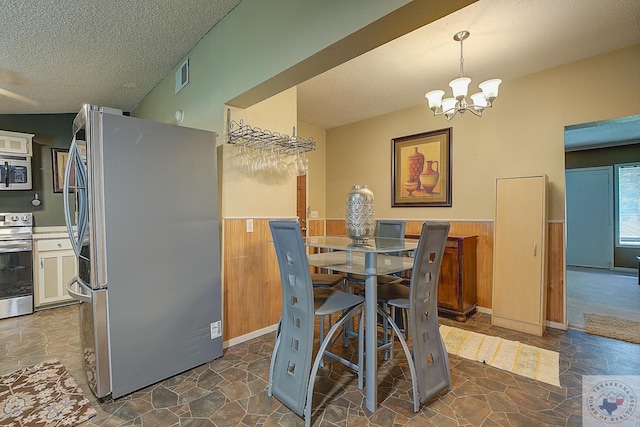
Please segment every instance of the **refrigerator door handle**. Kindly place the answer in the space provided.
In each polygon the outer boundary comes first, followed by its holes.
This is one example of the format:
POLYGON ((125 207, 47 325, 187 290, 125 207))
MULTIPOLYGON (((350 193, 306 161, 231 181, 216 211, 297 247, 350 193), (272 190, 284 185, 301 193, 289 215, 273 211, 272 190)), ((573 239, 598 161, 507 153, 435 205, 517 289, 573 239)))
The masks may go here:
POLYGON ((82 293, 81 288, 82 290, 82 286, 77 280, 77 276, 74 276, 66 285, 66 289, 69 295, 73 298, 82 302, 92 303, 92 295, 88 294, 82 293), (76 284, 77 282, 79 291, 77 292, 71 288, 75 282, 76 284))
MULTIPOLYGON (((80 249, 78 243, 74 237, 73 224, 71 217, 71 210, 69 205, 70 185, 70 174, 76 148, 77 148, 75 136, 74 135, 70 148, 65 169, 63 189, 63 199, 64 205, 65 221, 73 249, 76 256, 80 256, 80 249)), ((68 290, 69 283, 67 287, 68 290)))
POLYGON ((79 258, 87 227, 87 203, 85 189, 77 184, 86 181, 84 170, 80 169, 84 166, 79 151, 75 136, 74 135, 70 148, 65 170, 63 190, 63 197, 65 216, 65 222, 74 252, 79 258), (73 222, 71 217, 72 213, 69 204, 69 199, 71 183, 71 171, 74 166, 78 166, 74 170, 76 171, 75 178, 76 182, 75 189, 75 195, 78 207, 77 217, 76 234, 73 230, 73 222), (77 234, 76 238, 73 237, 77 234))

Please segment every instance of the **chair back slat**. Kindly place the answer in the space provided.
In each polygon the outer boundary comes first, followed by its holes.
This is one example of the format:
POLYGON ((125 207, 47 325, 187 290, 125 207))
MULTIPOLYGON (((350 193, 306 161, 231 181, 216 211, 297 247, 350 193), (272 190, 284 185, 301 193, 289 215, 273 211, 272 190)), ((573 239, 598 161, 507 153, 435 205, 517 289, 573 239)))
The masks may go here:
MULTIPOLYGON (((385 239, 404 239, 406 222, 402 220, 377 220, 374 232, 374 237, 377 247, 381 247, 385 245, 396 245, 398 242, 385 242, 385 239)), ((395 253, 390 253, 389 255, 401 256, 402 252, 397 252, 395 253)))
POLYGON ((299 225, 296 221, 271 221, 270 226, 280 270, 282 293, 282 315, 280 327, 280 342, 273 370, 272 393, 295 412, 303 416, 313 354, 314 302, 313 291, 308 261, 299 225))
POLYGON ((437 303, 438 299, 438 284, 442 260, 450 227, 450 223, 432 222, 424 222, 415 256, 410 288, 410 316, 409 325, 413 342, 413 356, 418 378, 420 401, 424 401, 450 385, 450 376, 448 358, 442 339, 439 332, 437 303))
POLYGON ((376 226, 374 232, 374 237, 391 238, 403 238, 405 234, 406 221, 398 220, 376 220, 376 226))

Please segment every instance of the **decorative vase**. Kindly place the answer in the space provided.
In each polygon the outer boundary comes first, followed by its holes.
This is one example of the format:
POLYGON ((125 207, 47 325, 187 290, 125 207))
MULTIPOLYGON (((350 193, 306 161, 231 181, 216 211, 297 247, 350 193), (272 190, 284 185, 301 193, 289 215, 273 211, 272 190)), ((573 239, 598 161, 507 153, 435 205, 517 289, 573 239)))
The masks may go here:
POLYGON ((428 160, 426 169, 420 176, 422 187, 427 193, 431 194, 436 186, 438 182, 439 178, 439 165, 438 161, 434 161, 428 160), (435 164, 435 169, 433 168, 433 164, 435 164))
POLYGON ((412 196, 412 193, 418 189, 419 187, 419 183, 415 181, 407 181, 403 183, 404 190, 408 192, 409 196, 412 196))
POLYGON ((424 155, 418 151, 418 147, 414 147, 415 151, 408 158, 408 163, 409 181, 418 183, 418 188, 421 188, 420 176, 423 171, 424 165, 424 155))
POLYGON ((353 240, 354 245, 364 245, 368 239, 372 237, 374 233, 374 196, 372 191, 365 185, 354 185, 351 191, 347 194, 346 203, 346 226, 347 236, 353 240))

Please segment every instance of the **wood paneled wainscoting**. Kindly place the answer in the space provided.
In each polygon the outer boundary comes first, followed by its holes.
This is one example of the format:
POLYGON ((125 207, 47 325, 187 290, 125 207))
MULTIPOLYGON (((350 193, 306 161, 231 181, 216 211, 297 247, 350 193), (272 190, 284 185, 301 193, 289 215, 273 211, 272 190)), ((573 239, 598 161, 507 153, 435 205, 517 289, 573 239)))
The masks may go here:
POLYGON ((565 232, 565 221, 548 221, 547 251, 547 321, 565 325, 565 268, 566 264, 565 253, 565 244, 564 240, 565 232))
POLYGON ((281 289, 279 269, 269 226, 270 219, 259 219, 253 218, 253 232, 247 232, 247 219, 223 219, 223 341, 245 341, 239 337, 253 338, 254 334, 260 335, 259 331, 277 324, 281 315, 281 289))
MULTIPOLYGON (((477 260, 477 292, 478 308, 491 309, 492 305, 493 262, 493 246, 494 224, 492 220, 485 221, 451 221, 450 235, 462 236, 469 235, 478 235, 477 260)), ((547 321, 559 324, 564 324, 564 281, 565 273, 564 242, 564 221, 551 221, 548 223, 547 254, 547 321)), ((346 235, 345 221, 341 219, 326 219, 326 235, 346 235)), ((407 220, 406 229, 406 234, 419 234, 423 221, 407 220)))
MULTIPOLYGON (((247 232, 246 219, 223 219, 223 338, 225 342, 237 343, 272 329, 279 320, 281 312, 281 296, 279 270, 269 228, 269 219, 253 218, 253 232, 247 232)), ((564 325, 564 279, 565 275, 564 244, 564 221, 548 223, 547 308, 547 321, 564 325)), ((477 288, 479 309, 491 309, 492 294, 493 236, 493 221, 451 221, 451 235, 478 235, 477 260, 477 288)), ((309 236, 326 234, 331 235, 346 235, 345 220, 327 219, 308 220, 309 236)), ((419 234, 422 222, 417 220, 407 220, 406 234, 419 234)))

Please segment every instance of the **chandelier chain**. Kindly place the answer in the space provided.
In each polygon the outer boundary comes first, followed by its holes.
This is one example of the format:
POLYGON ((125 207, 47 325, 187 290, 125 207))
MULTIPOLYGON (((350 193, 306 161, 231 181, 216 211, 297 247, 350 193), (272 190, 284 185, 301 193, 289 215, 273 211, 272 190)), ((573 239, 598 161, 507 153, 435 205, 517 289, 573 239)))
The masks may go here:
POLYGON ((463 46, 463 39, 461 39, 460 42, 460 77, 464 77, 464 65, 463 46))

